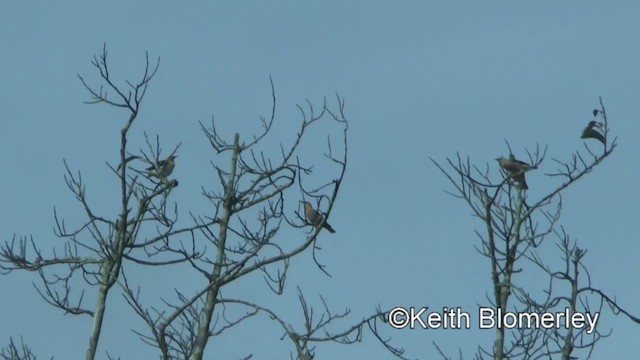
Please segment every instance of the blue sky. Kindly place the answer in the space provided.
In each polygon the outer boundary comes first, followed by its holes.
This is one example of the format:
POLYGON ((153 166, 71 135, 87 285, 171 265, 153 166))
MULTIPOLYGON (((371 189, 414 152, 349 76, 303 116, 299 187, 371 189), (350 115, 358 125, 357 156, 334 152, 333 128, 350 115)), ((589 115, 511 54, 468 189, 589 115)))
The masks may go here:
MULTIPOLYGON (((133 131, 134 148, 144 147, 142 132, 160 136, 165 152, 182 142, 175 176, 181 181, 175 195, 182 211, 207 212, 207 207, 199 188, 214 188, 218 181, 208 162, 215 158, 197 122, 208 122, 213 114, 226 135, 250 136, 259 131, 259 116, 270 112, 269 75, 273 77, 279 104, 274 141, 288 143, 300 120, 295 105, 307 99, 319 105, 324 95, 332 102, 335 91, 345 98, 349 128, 349 166, 330 220, 337 234, 321 233, 322 258, 334 278, 328 278, 313 267, 310 253, 294 259, 286 295, 274 300, 258 275, 228 291, 265 300, 293 322, 299 321, 295 284, 317 305, 322 294, 335 310, 351 307, 354 321, 373 311, 376 306, 459 306, 473 312, 491 290, 489 263, 472 248, 479 242, 473 232, 483 226, 462 203, 442 192, 451 186, 427 158, 442 160, 459 152, 483 167, 487 162, 497 174, 495 157, 508 154, 503 139, 508 139, 519 157, 538 142, 549 147, 549 156, 564 157, 584 146, 578 135, 602 95, 619 146, 610 159, 564 193, 562 224, 589 254, 586 259, 594 285, 616 296, 622 305, 639 312, 640 291, 632 283, 640 269, 638 242, 628 236, 635 234, 639 145, 632 134, 640 130, 636 116, 640 83, 639 8, 638 2, 449 2, 439 1, 195 2, 174 7, 168 2, 5 2, 0 7, 0 147, 7 171, 0 178, 0 239, 29 234, 46 250, 60 244, 52 233, 54 205, 70 225, 82 222, 81 210, 65 186, 63 159, 83 175, 90 201, 107 217, 117 214, 117 182, 104 163, 117 161, 119 133, 127 115, 118 109, 82 103, 89 98, 76 77, 77 72, 97 85, 97 76, 89 61, 107 42, 112 73, 119 79, 138 79, 146 51, 162 60, 133 131)), ((36 274, 15 273, 0 277, 3 299, 0 311, 0 344, 21 335, 41 357, 83 358, 92 320, 63 315, 43 302, 32 287, 36 274)), ((475 330, 388 330, 388 334, 414 358, 436 358, 434 340, 453 357, 460 348, 468 359, 479 344, 489 346, 494 332, 475 330)), ((207 348, 225 359, 237 359, 253 350, 258 359, 286 359, 290 348, 270 322, 261 321, 229 332, 207 348), (247 345, 247 333, 257 338, 252 346, 247 345)), ((105 358, 105 349, 124 359, 152 358, 155 354, 128 329, 145 330, 118 294, 110 298, 99 358, 105 358)), ((637 325, 606 312, 601 329, 614 328, 612 337, 600 341, 593 358, 630 358, 640 353, 637 325)), ((319 359, 390 358, 369 335, 356 346, 320 345, 319 359)), ((193 272, 173 271, 160 278, 140 270, 139 278, 151 299, 164 283, 201 281, 193 272)), ((549 157, 540 170, 528 176, 530 198, 538 198, 558 180, 542 175, 556 169, 549 157)), ((341 135, 329 125, 302 148, 302 155, 322 162, 326 134, 341 135)), ((318 178, 331 178, 333 169, 325 164, 317 169, 318 178)), ((304 232, 290 232, 290 241, 303 241, 304 232)))

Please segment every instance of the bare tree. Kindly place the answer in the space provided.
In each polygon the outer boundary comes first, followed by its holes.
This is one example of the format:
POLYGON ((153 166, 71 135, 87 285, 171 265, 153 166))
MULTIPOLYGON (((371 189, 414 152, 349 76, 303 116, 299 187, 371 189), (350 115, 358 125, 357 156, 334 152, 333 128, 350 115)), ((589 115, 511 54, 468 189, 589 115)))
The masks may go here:
POLYGON ((78 74, 79 79, 92 96, 88 104, 103 103, 126 110, 129 116, 121 132, 120 165, 117 169, 111 167, 120 182, 121 213, 118 219, 111 220, 94 212, 86 196, 86 188, 80 173, 74 174, 65 161, 67 186, 84 209, 86 220, 74 229, 70 230, 53 209, 56 224, 55 235, 65 241, 61 255, 54 249, 52 257, 47 258, 31 237, 13 238, 11 242, 5 242, 0 251, 1 267, 4 273, 19 269, 37 272, 41 279, 41 286, 36 289, 45 301, 69 314, 91 316, 94 321, 85 358, 93 359, 96 353, 106 309, 106 300, 111 290, 120 277, 124 260, 130 258, 129 253, 135 248, 149 244, 136 244, 134 236, 147 215, 153 214, 157 208, 155 204, 173 184, 163 184, 151 192, 139 191, 139 177, 130 175, 125 164, 136 157, 127 157, 127 137, 131 126, 137 117, 140 104, 144 97, 149 83, 155 75, 159 65, 159 59, 152 67, 147 53, 145 68, 141 79, 137 84, 127 82, 128 90, 122 91, 116 86, 107 66, 107 52, 105 46, 101 55, 93 59, 92 64, 98 71, 107 89, 102 86, 96 91, 78 74), (96 301, 91 309, 84 305, 84 288, 77 297, 72 294, 73 285, 81 282, 96 291, 96 301), (134 195, 138 195, 137 210, 134 216, 130 215, 134 195), (108 90, 115 92, 114 97, 108 97, 108 90))
POLYGON ((68 314, 91 316, 94 320, 85 359, 95 359, 105 316, 107 298, 116 288, 147 328, 143 331, 134 330, 143 342, 157 348, 162 359, 202 359, 207 346, 215 336, 259 314, 266 315, 292 343, 292 355, 299 359, 313 359, 317 344, 323 342, 350 344, 361 341, 364 328, 368 328, 390 353, 403 360, 404 350, 393 347, 378 331, 377 322, 386 315, 381 309, 340 331, 330 331, 328 326, 348 316, 349 310, 338 313, 332 311, 321 295, 322 309, 319 319, 299 288, 297 296, 302 310, 304 328, 296 329, 284 317, 255 300, 224 297, 221 291, 230 284, 262 274, 274 296, 283 296, 291 258, 305 252, 311 252, 318 269, 329 276, 327 269, 319 262, 317 240, 322 224, 309 224, 300 206, 302 200, 312 202, 322 213, 322 222, 327 220, 336 201, 347 165, 347 139, 348 123, 344 113, 345 101, 336 94, 337 110, 330 109, 325 98, 318 111, 307 99, 305 106, 297 105, 301 118, 300 127, 291 144, 271 155, 258 148, 271 133, 276 116, 276 91, 271 80, 272 107, 269 117, 262 119, 262 131, 254 137, 235 135, 230 142, 222 138, 213 119, 210 125, 201 127, 220 163, 212 163, 213 174, 219 182, 219 189, 203 190, 202 194, 212 205, 210 213, 202 215, 189 213, 189 223, 178 227, 179 206, 170 197, 179 185, 177 180, 169 178, 173 167, 165 168, 178 152, 180 144, 175 145, 165 162, 159 136, 152 142, 147 135, 144 149, 132 152, 128 140, 149 84, 158 70, 159 59, 151 64, 147 53, 141 81, 119 85, 108 69, 106 44, 92 63, 99 75, 100 85, 96 86, 77 75, 91 97, 87 104, 104 104, 126 111, 126 120, 120 134, 119 165, 107 164, 119 186, 118 198, 120 210, 116 219, 97 214, 87 198, 85 184, 80 173, 74 173, 65 161, 67 185, 82 207, 87 220, 70 230, 54 210, 57 237, 63 240, 62 253, 54 248, 52 256, 47 256, 32 237, 16 237, 4 243, 0 251, 0 269, 5 273, 20 270, 35 271, 42 281, 37 291, 45 301, 68 314), (140 267, 159 270, 170 267, 189 269, 202 284, 196 292, 172 283, 174 299, 160 298, 161 307, 148 305, 151 301, 132 275, 140 267), (341 137, 336 148, 332 136, 328 137, 325 159, 335 172, 319 182, 313 171, 315 160, 300 159, 299 148, 313 127, 320 122, 329 122, 340 129, 341 137), (277 236, 287 228, 302 237, 302 229, 314 229, 303 241, 293 245, 277 236), (87 306, 84 295, 86 290, 95 291, 96 302, 87 306), (241 315, 232 318, 229 314, 234 307, 241 315))
MULTIPOLYGON (((487 299, 495 314, 510 312, 533 314, 553 313, 567 311, 568 317, 578 313, 596 315, 607 305, 616 313, 622 312, 631 320, 638 323, 638 319, 619 306, 610 296, 593 287, 584 260, 588 250, 578 247, 577 240, 572 240, 559 222, 562 208, 562 192, 578 180, 589 173, 612 154, 617 145, 615 137, 612 141, 604 104, 600 98, 600 108, 594 111, 594 117, 602 119, 602 123, 592 121, 584 132, 591 131, 584 139, 592 144, 598 144, 589 138, 600 140, 603 147, 601 151, 594 150, 585 142, 585 152, 575 151, 568 160, 552 159, 559 169, 546 174, 550 181, 561 179, 552 191, 538 199, 528 198, 524 177, 527 171, 541 167, 546 157, 546 150, 537 146, 534 152, 527 152, 531 166, 524 164, 519 171, 509 167, 501 172, 502 177, 497 180, 491 166, 480 167, 473 165, 468 157, 464 159, 459 155, 454 159, 446 159, 450 169, 431 159, 456 189, 451 195, 466 202, 475 216, 483 222, 484 230, 475 232, 480 239, 477 251, 489 260, 493 290, 487 299), (548 281, 544 284, 533 284, 524 274, 545 274, 548 281), (560 262, 548 256, 556 252, 560 262), (556 237, 556 242, 547 241, 550 236, 556 237)), ((585 327, 549 328, 538 326, 521 326, 510 331, 504 327, 496 328, 495 342, 491 348, 479 347, 475 359, 550 359, 560 355, 562 359, 577 359, 576 355, 589 357, 598 341, 610 334, 597 328, 589 333, 585 327)), ((448 358, 443 350, 436 346, 443 358, 448 358)), ((507 142, 509 153, 514 153, 507 142)))
POLYGON ((272 104, 270 115, 262 120, 262 132, 243 142, 237 132, 232 141, 225 141, 219 133, 213 120, 209 126, 201 124, 202 130, 216 154, 227 155, 226 164, 213 163, 213 169, 219 180, 220 190, 203 190, 203 194, 213 205, 213 213, 206 216, 192 218, 203 239, 199 244, 213 247, 216 256, 177 241, 168 242, 161 251, 179 255, 188 260, 194 273, 201 276, 203 284, 200 290, 190 294, 176 288, 174 301, 165 300, 168 310, 148 309, 139 296, 139 290, 125 284, 125 294, 128 302, 149 327, 149 334, 138 332, 145 342, 158 347, 164 359, 177 358, 202 359, 210 339, 259 314, 267 314, 291 341, 297 358, 312 358, 314 353, 313 343, 332 341, 346 344, 360 341, 363 327, 367 325, 390 352, 402 359, 403 350, 394 348, 379 336, 375 323, 383 313, 379 311, 342 332, 330 333, 326 329, 329 324, 348 315, 349 310, 335 315, 324 302, 324 315, 315 322, 308 303, 300 290, 298 295, 306 325, 303 330, 295 330, 279 315, 264 305, 244 299, 233 299, 222 296, 221 291, 227 285, 260 273, 274 294, 283 295, 291 258, 308 250, 313 252, 318 268, 328 274, 315 255, 319 249, 316 243, 321 227, 317 227, 305 241, 293 246, 290 241, 281 241, 277 236, 284 227, 303 228, 310 226, 300 208, 300 199, 303 198, 325 208, 324 221, 329 217, 345 173, 347 162, 347 136, 348 124, 344 114, 344 100, 337 96, 338 111, 331 110, 324 101, 318 112, 308 100, 305 107, 298 106, 302 119, 299 129, 289 148, 282 145, 277 156, 270 156, 256 149, 269 134, 276 118, 276 94, 271 80, 272 104), (336 167, 337 175, 312 189, 306 185, 307 178, 313 175, 313 164, 307 164, 295 155, 313 125, 327 118, 342 128, 343 138, 337 156, 329 136, 325 158, 336 167), (248 312, 233 319, 228 319, 232 307, 248 309, 248 312), (216 320, 215 313, 221 314, 216 320))
POLYGON ((0 350, 0 359, 5 360, 13 360, 17 359, 22 360, 36 360, 37 358, 33 352, 30 347, 25 344, 22 338, 21 338, 19 346, 11 337, 9 340, 9 344, 4 347, 0 350))

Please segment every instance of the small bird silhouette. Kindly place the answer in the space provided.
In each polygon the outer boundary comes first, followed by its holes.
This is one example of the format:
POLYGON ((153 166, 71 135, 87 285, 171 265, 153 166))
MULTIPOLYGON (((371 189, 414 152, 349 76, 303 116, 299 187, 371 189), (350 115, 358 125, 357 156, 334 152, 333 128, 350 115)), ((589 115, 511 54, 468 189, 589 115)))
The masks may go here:
MULTIPOLYGON (((324 218, 322 214, 315 210, 309 202, 304 202, 304 206, 305 214, 307 219, 313 226, 317 227, 321 223, 324 218)), ((335 230, 325 221, 321 226, 331 233, 335 233, 335 230)))
POLYGON ((606 140, 604 136, 600 131, 596 130, 596 129, 601 127, 601 124, 597 123, 597 122, 593 120, 588 123, 588 124, 583 130, 581 137, 582 139, 586 139, 591 138, 599 140, 602 144, 606 146, 606 140))
POLYGON ((149 175, 157 177, 161 179, 166 179, 173 171, 175 167, 175 161, 176 155, 171 155, 165 160, 161 160, 155 165, 146 169, 149 171, 149 175))

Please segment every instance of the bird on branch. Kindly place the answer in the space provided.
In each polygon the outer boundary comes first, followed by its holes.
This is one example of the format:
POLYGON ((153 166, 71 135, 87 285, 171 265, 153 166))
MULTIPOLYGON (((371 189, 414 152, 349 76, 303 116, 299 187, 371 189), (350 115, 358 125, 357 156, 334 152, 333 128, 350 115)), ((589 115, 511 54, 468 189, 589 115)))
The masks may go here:
POLYGON ((162 180, 166 180, 168 176, 172 173, 175 167, 175 161, 176 155, 171 155, 165 160, 161 160, 151 167, 147 168, 150 176, 154 176, 162 180))
POLYGON ((516 159, 514 155, 510 154, 508 159, 503 157, 496 158, 499 164, 507 173, 509 177, 515 184, 518 189, 527 190, 528 186, 526 182, 525 173, 530 170, 537 169, 537 167, 516 159))
MULTIPOLYGON (((322 222, 324 218, 324 216, 313 208, 313 206, 308 202, 304 202, 305 215, 307 219, 313 226, 317 228, 322 222)), ((327 230, 331 233, 335 233, 335 230, 325 221, 321 226, 327 230)))

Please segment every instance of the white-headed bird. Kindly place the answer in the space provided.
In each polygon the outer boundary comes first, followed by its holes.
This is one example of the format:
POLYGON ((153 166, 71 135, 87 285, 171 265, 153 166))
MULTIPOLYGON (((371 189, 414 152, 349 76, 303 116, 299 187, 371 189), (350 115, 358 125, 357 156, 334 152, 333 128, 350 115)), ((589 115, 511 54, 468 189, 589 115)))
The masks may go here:
MULTIPOLYGON (((304 202, 305 215, 307 219, 314 227, 318 227, 323 220, 324 216, 313 208, 313 206, 308 202, 304 202)), ((335 230, 325 221, 321 226, 331 233, 335 233, 335 230)))

